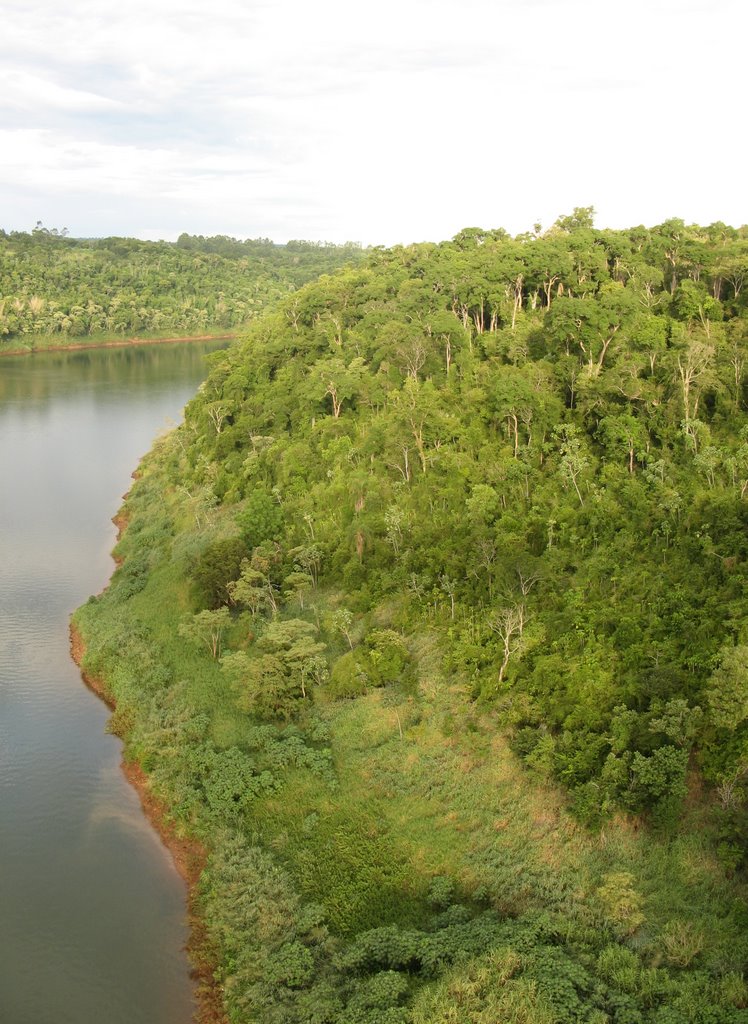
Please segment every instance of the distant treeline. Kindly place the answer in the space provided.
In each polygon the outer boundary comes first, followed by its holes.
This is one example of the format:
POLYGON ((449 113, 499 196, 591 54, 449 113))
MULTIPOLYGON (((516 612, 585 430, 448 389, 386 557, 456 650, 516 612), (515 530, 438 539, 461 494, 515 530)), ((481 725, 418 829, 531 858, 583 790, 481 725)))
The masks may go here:
POLYGON ((25 341, 39 336, 65 339, 177 332, 181 334, 226 331, 240 327, 286 293, 363 255, 360 246, 294 242, 279 246, 266 239, 240 241, 226 236, 205 237, 182 234, 177 243, 144 241, 132 238, 75 239, 65 232, 38 226, 32 232, 0 232, 0 341, 25 341))

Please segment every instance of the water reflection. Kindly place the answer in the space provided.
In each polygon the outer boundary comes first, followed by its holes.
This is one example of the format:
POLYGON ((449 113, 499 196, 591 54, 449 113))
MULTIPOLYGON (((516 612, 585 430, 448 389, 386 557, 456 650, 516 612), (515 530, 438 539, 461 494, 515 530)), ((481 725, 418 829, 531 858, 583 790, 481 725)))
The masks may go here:
POLYGON ((137 795, 127 784, 119 768, 120 742, 104 732, 107 708, 84 687, 68 653, 68 614, 92 592, 100 591, 110 572, 115 530, 111 523, 138 459, 168 419, 176 419, 205 372, 204 353, 217 345, 189 344, 0 358, 0 1003, 2 1024, 186 1024, 192 1013, 192 996, 183 946, 186 940, 184 889, 165 850, 142 815, 137 795))

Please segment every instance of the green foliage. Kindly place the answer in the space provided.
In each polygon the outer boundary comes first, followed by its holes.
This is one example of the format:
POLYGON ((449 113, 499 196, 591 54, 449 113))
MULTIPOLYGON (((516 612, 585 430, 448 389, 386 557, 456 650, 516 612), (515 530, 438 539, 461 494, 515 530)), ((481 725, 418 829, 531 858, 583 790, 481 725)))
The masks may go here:
POLYGON ((283 718, 287 720, 293 715, 301 701, 312 695, 312 687, 321 685, 327 678, 327 663, 324 657, 325 644, 314 639, 317 631, 311 623, 297 619, 270 622, 265 628, 258 645, 261 654, 253 657, 242 651, 227 654, 222 660, 222 665, 239 691, 239 707, 264 719, 283 718))
POLYGON ((234 537, 215 541, 202 552, 190 573, 190 577, 195 589, 199 605, 212 610, 230 602, 228 586, 238 578, 242 561, 247 555, 246 545, 242 539, 234 537))
POLYGON ((242 651, 227 653, 221 660, 222 666, 238 692, 238 706, 243 710, 251 713, 263 720, 280 718, 289 719, 296 705, 297 696, 292 681, 288 678, 280 660, 270 655, 263 655, 252 658, 242 651))
MULTIPOLYGON (((173 440, 148 460, 128 502, 132 524, 122 543, 124 563, 106 596, 79 612, 93 637, 88 656, 119 700, 117 725, 184 827, 204 836, 212 852, 204 899, 231 1020, 285 1024, 490 1023, 738 1024, 745 1011, 745 921, 738 895, 748 829, 745 580, 748 573, 745 233, 669 222, 654 229, 596 231, 591 210, 579 209, 542 235, 520 237, 469 228, 450 243, 383 250, 286 298, 216 363, 173 440), (574 820, 549 782, 563 786, 574 820), (508 731, 523 773, 504 747, 508 731), (204 619, 190 615, 198 590, 204 619)), ((202 239, 226 260, 244 243, 202 239)), ((178 250, 193 254, 195 241, 183 237, 178 250)))
POLYGON ((748 646, 743 644, 735 646, 728 646, 722 650, 720 663, 709 679, 706 691, 706 696, 712 721, 718 728, 733 731, 748 718, 748 646))
POLYGON ((668 923, 663 932, 662 941, 667 961, 671 964, 678 967, 689 967, 703 949, 704 937, 690 922, 674 920, 668 923))
MULTIPOLYGON (((237 835, 226 834, 220 838, 202 881, 202 897, 207 922, 220 946, 224 957, 232 966, 227 992, 227 1004, 232 1021, 300 1021, 304 1019, 299 1011, 302 993, 324 982, 324 977, 315 979, 315 967, 324 954, 328 940, 321 914, 313 908, 301 909, 297 899, 268 856, 237 835)), ((333 996, 329 1008, 337 1007, 333 996)))
POLYGON ((370 668, 372 678, 378 686, 393 683, 407 684, 410 676, 411 658, 402 636, 391 629, 375 629, 366 636, 365 643, 367 654, 367 664, 370 668))
POLYGON ((363 695, 370 685, 369 666, 368 660, 360 650, 348 651, 335 660, 333 664, 327 689, 331 696, 338 698, 348 698, 363 695))
POLYGON ((266 492, 258 489, 251 492, 236 519, 246 545, 251 549, 266 541, 275 539, 279 533, 282 521, 281 510, 276 500, 266 492))
POLYGON ((118 600, 123 602, 141 591, 146 586, 151 565, 151 559, 147 551, 139 551, 117 570, 112 581, 112 586, 118 600))
POLYGON ((359 696, 367 692, 369 687, 379 687, 397 683, 406 690, 412 683, 412 660, 402 636, 391 629, 376 629, 368 632, 362 645, 341 655, 333 664, 327 691, 331 696, 344 698, 359 696))
POLYGON ((199 334, 232 331, 246 324, 266 307, 319 274, 361 259, 363 254, 357 247, 292 243, 282 247, 266 240, 215 239, 182 235, 176 244, 122 238, 78 239, 43 231, 0 233, 0 345, 6 340, 32 348, 49 341, 56 344, 127 335, 199 334))
POLYGON ((221 607, 215 610, 205 609, 179 624, 179 635, 190 642, 206 647, 214 661, 220 658, 222 645, 223 635, 229 624, 229 613, 227 607, 221 607))
POLYGON ((641 895, 634 889, 634 878, 629 872, 613 872, 608 874, 596 892, 606 916, 617 933, 623 936, 631 935, 645 922, 645 916, 642 912, 643 902, 641 895))
POLYGON ((433 879, 429 888, 428 898, 430 903, 435 907, 440 908, 445 908, 449 906, 453 903, 455 886, 451 879, 444 877, 438 877, 433 879))
POLYGON ((635 751, 631 764, 631 802, 635 809, 648 806, 662 808, 676 813, 687 791, 685 780, 688 760, 688 751, 665 745, 655 750, 648 756, 635 751))

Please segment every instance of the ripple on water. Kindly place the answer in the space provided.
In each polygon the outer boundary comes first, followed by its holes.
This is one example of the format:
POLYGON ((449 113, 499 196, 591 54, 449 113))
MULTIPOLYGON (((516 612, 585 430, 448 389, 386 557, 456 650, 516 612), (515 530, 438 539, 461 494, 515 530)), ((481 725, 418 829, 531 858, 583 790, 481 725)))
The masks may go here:
POLYGON ((186 1024, 192 1013, 192 995, 183 948, 186 938, 184 887, 161 843, 143 816, 137 795, 121 776, 119 740, 105 733, 106 707, 85 688, 69 656, 68 618, 75 606, 102 587, 113 564, 108 554, 115 534, 111 522, 139 458, 168 417, 176 418, 204 372, 195 351, 160 350, 151 372, 147 353, 139 353, 135 365, 128 350, 82 353, 83 360, 72 356, 3 361, 0 371, 0 908, 0 1022, 13 1024, 186 1024))

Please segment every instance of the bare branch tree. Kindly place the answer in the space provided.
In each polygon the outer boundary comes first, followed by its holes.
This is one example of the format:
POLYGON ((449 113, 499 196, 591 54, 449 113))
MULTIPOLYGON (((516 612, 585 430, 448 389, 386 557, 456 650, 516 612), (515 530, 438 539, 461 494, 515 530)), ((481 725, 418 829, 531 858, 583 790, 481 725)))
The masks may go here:
POLYGON ((502 609, 494 613, 487 621, 489 628, 499 636, 503 646, 503 658, 499 673, 499 682, 503 681, 510 659, 515 654, 519 652, 522 646, 522 638, 527 619, 527 614, 524 605, 518 605, 513 607, 502 609))

